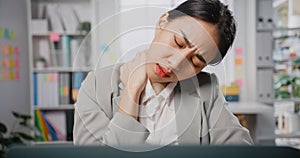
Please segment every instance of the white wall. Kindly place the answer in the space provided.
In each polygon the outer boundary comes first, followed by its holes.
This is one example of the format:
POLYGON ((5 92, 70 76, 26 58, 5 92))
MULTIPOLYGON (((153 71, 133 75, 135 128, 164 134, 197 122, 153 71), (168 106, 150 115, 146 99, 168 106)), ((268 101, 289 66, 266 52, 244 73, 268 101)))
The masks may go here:
MULTIPOLYGON (((14 30, 16 38, 16 40, 11 43, 18 46, 20 51, 20 55, 19 59, 20 65, 20 80, 8 81, 0 81, 0 121, 4 123, 8 126, 9 130, 12 128, 14 121, 13 117, 11 113, 13 111, 29 114, 30 100, 29 96, 30 92, 29 89, 29 85, 28 48, 28 34, 27 23, 26 0, 0 0, 0 27, 8 28, 14 30)), ((6 41, 2 39, 0 41, 0 46, 5 43, 9 43, 11 41, 6 41)))

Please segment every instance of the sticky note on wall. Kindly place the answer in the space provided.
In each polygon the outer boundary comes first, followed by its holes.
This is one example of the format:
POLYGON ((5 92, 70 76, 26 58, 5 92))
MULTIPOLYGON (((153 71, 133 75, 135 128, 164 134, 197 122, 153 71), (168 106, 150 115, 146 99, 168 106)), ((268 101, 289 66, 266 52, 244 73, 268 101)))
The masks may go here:
POLYGON ((20 79, 20 74, 18 69, 15 73, 15 77, 17 81, 18 80, 20 79))
POLYGON ((16 56, 19 56, 20 52, 19 54, 19 49, 16 45, 14 48, 14 52, 16 56))
POLYGON ((15 63, 13 59, 10 59, 9 62, 9 67, 11 68, 15 68, 15 63))
POLYGON ((4 36, 4 32, 2 27, 0 27, 0 38, 3 38, 4 36))
POLYGON ((235 60, 235 64, 238 65, 242 65, 243 64, 243 60, 240 58, 236 58, 235 60))
POLYGON ((13 30, 10 30, 10 38, 11 40, 15 40, 15 34, 13 30))
POLYGON ((4 80, 8 80, 9 78, 9 72, 6 70, 4 70, 3 73, 4 80))
POLYGON ((55 32, 50 32, 49 38, 51 42, 56 42, 60 41, 60 37, 59 33, 55 32))
POLYGON ((5 68, 9 68, 9 60, 8 59, 4 59, 3 62, 3 67, 5 68))
POLYGON ((18 68, 20 67, 19 62, 19 60, 17 58, 15 61, 15 67, 18 68))
POLYGON ((235 54, 238 55, 242 55, 243 53, 243 52, 242 48, 236 48, 235 50, 235 54))
POLYGON ((6 39, 10 39, 10 33, 8 29, 6 27, 4 30, 4 36, 6 39))
POLYGON ((8 49, 7 45, 2 45, 2 50, 3 54, 8 54, 8 49))
POLYGON ((243 80, 239 79, 238 78, 235 82, 239 85, 240 88, 243 84, 243 80))
POLYGON ((8 48, 8 53, 9 55, 13 55, 14 50, 13 52, 13 46, 9 45, 8 48))
POLYGON ((14 80, 15 79, 15 75, 14 71, 10 71, 10 76, 9 74, 10 77, 9 78, 10 80, 14 80))

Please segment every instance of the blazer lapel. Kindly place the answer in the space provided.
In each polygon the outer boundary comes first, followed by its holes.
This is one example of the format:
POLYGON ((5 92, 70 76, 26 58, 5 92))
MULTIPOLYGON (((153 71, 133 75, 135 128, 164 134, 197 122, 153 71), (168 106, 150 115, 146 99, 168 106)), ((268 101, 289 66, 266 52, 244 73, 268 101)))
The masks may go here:
POLYGON ((199 137, 200 133, 201 115, 201 110, 202 102, 200 98, 195 92, 182 91, 180 92, 175 92, 174 99, 176 114, 176 121, 178 138, 179 144, 198 144, 200 143, 200 139, 199 137))

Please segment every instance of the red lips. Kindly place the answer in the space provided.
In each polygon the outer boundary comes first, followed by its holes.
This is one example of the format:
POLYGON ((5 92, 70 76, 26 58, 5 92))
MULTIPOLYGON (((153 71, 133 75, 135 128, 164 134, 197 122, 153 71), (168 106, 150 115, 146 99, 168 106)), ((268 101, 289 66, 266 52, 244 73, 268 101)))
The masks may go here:
POLYGON ((160 77, 164 78, 169 77, 169 72, 164 68, 158 64, 156 64, 156 72, 160 77))

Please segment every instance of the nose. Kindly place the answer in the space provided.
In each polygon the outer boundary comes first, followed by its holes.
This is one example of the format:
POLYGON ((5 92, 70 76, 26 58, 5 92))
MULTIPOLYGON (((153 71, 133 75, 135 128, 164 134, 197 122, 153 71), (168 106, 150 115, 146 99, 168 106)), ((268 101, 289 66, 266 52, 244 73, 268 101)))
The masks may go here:
POLYGON ((181 51, 177 51, 171 54, 173 55, 169 56, 167 63, 168 61, 168 63, 172 68, 172 69, 177 71, 180 70, 180 69, 184 63, 188 63, 189 59, 194 51, 196 51, 196 48, 192 48, 194 49, 188 49, 181 51))

